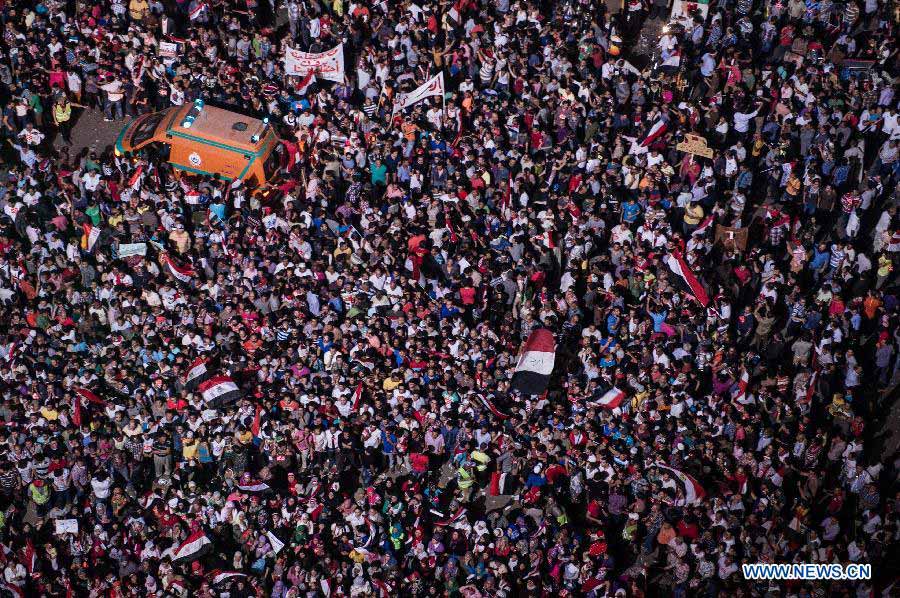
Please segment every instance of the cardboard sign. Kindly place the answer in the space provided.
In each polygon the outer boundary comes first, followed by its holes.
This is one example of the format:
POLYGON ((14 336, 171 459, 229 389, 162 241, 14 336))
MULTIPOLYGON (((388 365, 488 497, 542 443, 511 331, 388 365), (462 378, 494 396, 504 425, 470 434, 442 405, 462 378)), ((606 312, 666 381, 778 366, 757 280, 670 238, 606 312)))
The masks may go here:
POLYGON ((159 57, 164 58, 176 58, 178 54, 178 44, 171 42, 159 42, 158 53, 159 57))
POLYGON ((748 240, 748 228, 741 228, 727 227, 720 225, 716 225, 715 232, 714 242, 729 248, 734 248, 743 252, 746 248, 748 240))
POLYGON ((685 139, 676 145, 676 149, 688 153, 705 157, 711 159, 713 156, 713 150, 708 147, 706 139, 698 135, 689 134, 685 134, 685 139))
POLYGON ((55 534, 60 535, 68 533, 77 534, 79 530, 78 519, 55 519, 55 534))

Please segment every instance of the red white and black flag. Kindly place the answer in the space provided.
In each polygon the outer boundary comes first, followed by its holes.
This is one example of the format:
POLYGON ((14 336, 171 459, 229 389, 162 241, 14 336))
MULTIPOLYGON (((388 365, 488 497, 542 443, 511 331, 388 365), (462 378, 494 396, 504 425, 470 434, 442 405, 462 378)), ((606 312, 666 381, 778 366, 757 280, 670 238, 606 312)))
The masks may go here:
POLYGON ((555 361, 555 340, 551 331, 545 328, 538 328, 532 332, 522 348, 511 382, 511 389, 516 390, 525 395, 539 395, 546 392, 555 361))
POLYGON ((510 415, 498 409, 492 400, 481 394, 476 394, 475 396, 482 407, 490 411, 493 415, 499 419, 508 419, 510 415))
POLYGON ((607 409, 616 409, 622 404, 626 397, 626 393, 616 387, 612 387, 598 399, 591 404, 607 409))
POLYGON ((240 387, 228 376, 221 375, 212 377, 199 385, 198 389, 202 395, 205 402, 211 407, 217 407, 231 403, 239 399, 241 395, 240 387))
POLYGON ((194 270, 189 266, 183 266, 179 265, 166 253, 164 257, 165 264, 171 275, 178 280, 184 283, 190 283, 195 276, 194 270))
POLYGON ((659 117, 649 129, 646 136, 641 142, 641 146, 648 147, 666 133, 668 129, 668 125, 666 121, 659 117))
POLYGON ((186 539, 182 542, 174 552, 172 560, 173 563, 189 563, 200 558, 212 550, 212 542, 202 529, 193 533, 186 539))
POLYGON ((671 473, 679 483, 681 498, 675 505, 691 505, 698 504, 706 497, 706 491, 695 478, 680 470, 668 466, 661 463, 655 463, 656 467, 663 469, 671 473))
POLYGON ((213 571, 208 575, 212 585, 216 585, 231 580, 238 578, 245 578, 247 575, 238 571, 232 571, 228 570, 224 571, 218 569, 213 571))
POLYGON ((191 364, 185 376, 185 385, 188 390, 193 390, 212 376, 207 366, 209 362, 205 357, 197 357, 191 364))
POLYGON ((666 264, 673 273, 677 275, 677 279, 703 307, 707 307, 711 301, 705 289, 696 276, 690 268, 680 252, 674 251, 665 256, 664 260, 666 264))

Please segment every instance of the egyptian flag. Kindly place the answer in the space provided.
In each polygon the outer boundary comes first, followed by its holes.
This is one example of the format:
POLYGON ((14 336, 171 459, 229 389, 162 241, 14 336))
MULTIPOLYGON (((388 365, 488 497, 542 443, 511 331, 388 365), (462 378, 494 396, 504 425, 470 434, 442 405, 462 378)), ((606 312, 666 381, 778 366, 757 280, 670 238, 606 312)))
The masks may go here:
POLYGON ((265 492, 271 488, 265 483, 261 481, 256 480, 252 480, 246 484, 238 484, 238 488, 243 492, 254 493, 258 493, 265 492))
POLYGON ((254 437, 260 437, 262 411, 263 411, 262 406, 258 404, 256 407, 254 417, 251 428, 251 431, 254 437))
POLYGON ((507 419, 511 416, 509 414, 501 411, 496 407, 494 403, 482 394, 476 394, 475 396, 483 407, 488 410, 496 417, 502 420, 507 419))
POLYGON ((445 203, 444 207, 445 219, 445 223, 450 235, 450 239, 452 243, 456 243, 458 240, 458 235, 454 228, 451 216, 448 207, 445 203))
POLYGON ((209 379, 211 372, 207 369, 208 360, 203 357, 199 357, 192 362, 185 377, 185 385, 188 390, 193 390, 200 384, 209 379))
POLYGON ((295 86, 295 90, 300 96, 305 95, 310 86, 316 82, 314 71, 309 71, 295 86))
POLYGON ((223 571, 218 569, 213 571, 209 574, 209 578, 212 585, 217 585, 230 580, 247 577, 246 574, 236 571, 223 571))
POLYGON ((501 199, 501 215, 504 220, 509 220, 512 216, 511 208, 512 204, 512 190, 513 180, 511 172, 508 177, 507 184, 501 199))
POLYGON ((598 399, 591 404, 607 409, 616 409, 623 403, 626 397, 626 393, 616 387, 612 387, 598 399))
MULTIPOLYGON (((467 509, 463 507, 460 507, 453 516, 434 522, 434 525, 442 527, 450 526, 459 521, 466 515, 467 509)), ((436 511, 432 510, 431 512, 434 514, 443 515, 436 511)))
POLYGON ((536 243, 540 243, 545 247, 550 249, 554 249, 558 246, 555 241, 553 231, 548 230, 541 234, 534 237, 533 239, 536 243))
POLYGON ((83 246, 88 252, 92 252, 93 249, 100 236, 101 232, 100 228, 95 227, 88 223, 83 224, 84 237, 83 246))
POLYGON ((202 395, 205 402, 211 407, 218 407, 222 405, 229 404, 239 399, 241 395, 238 385, 228 376, 221 375, 215 376, 199 384, 198 389, 202 395))
POLYGON ((137 167, 128 181, 128 185, 132 190, 137 191, 140 189, 144 170, 144 165, 142 164, 137 167))
POLYGON ((168 254, 164 254, 164 260, 168 270, 174 278, 184 283, 190 283, 195 275, 195 273, 190 266, 180 266, 174 262, 168 254))
POLYGON ((351 412, 355 413, 358 410, 362 395, 363 389, 363 383, 359 382, 352 396, 352 403, 351 412))
POLYGON ((710 229, 713 223, 714 219, 713 215, 709 215, 704 219, 696 229, 692 232, 692 236, 700 236, 706 233, 707 230, 710 229))
POLYGON ((82 388, 75 388, 74 391, 77 396, 91 403, 101 406, 105 406, 106 402, 97 395, 89 390, 82 388))
POLYGON ((547 390, 550 376, 553 370, 555 359, 555 340, 551 331, 545 328, 538 328, 532 332, 522 348, 511 382, 511 389, 516 390, 525 395, 540 395, 547 390))
POLYGON ((37 569, 37 559, 35 549, 32 541, 29 537, 26 542, 26 545, 23 550, 22 559, 22 563, 26 570, 29 576, 34 576, 37 569))
POLYGON ((175 563, 190 563, 200 558, 212 550, 212 542, 208 537, 204 531, 201 529, 192 534, 180 544, 174 552, 172 562, 175 563))
POLYGON ((651 127, 646 136, 641 142, 641 146, 648 147, 666 133, 668 129, 667 123, 660 117, 658 117, 655 123, 651 127))
POLYGON ((666 264, 672 272, 676 274, 694 297, 703 307, 707 307, 710 302, 708 295, 706 291, 683 258, 680 252, 674 251, 663 258, 666 264))
POLYGON ((810 377, 808 383, 808 387, 805 394, 805 403, 808 404, 812 401, 815 394, 816 386, 818 379, 819 371, 816 369, 810 377))
POLYGON ((733 395, 734 400, 742 403, 746 399, 749 382, 749 374, 745 367, 743 369, 738 383, 738 387, 733 395))
POLYGON ((204 2, 198 2, 194 8, 194 9, 189 11, 189 19, 194 20, 198 18, 202 14, 203 10, 207 8, 207 4, 204 2))
POLYGON ((656 467, 666 470, 675 476, 681 486, 681 493, 684 497, 684 501, 683 505, 688 505, 699 504, 706 495, 706 491, 699 483, 696 479, 680 470, 672 468, 661 463, 656 463, 656 467))

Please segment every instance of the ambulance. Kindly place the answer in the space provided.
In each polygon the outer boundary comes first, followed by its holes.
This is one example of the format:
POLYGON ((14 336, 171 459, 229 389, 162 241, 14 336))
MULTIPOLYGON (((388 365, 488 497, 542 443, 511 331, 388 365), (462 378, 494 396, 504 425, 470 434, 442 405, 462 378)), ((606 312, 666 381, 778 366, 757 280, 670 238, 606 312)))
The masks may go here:
POLYGON ((128 156, 145 151, 150 157, 169 162, 175 168, 183 172, 204 175, 216 175, 225 180, 241 179, 247 187, 259 187, 273 182, 278 176, 285 148, 267 119, 257 119, 231 111, 207 105, 199 98, 192 103, 140 116, 125 126, 116 140, 115 151, 117 156, 128 156))

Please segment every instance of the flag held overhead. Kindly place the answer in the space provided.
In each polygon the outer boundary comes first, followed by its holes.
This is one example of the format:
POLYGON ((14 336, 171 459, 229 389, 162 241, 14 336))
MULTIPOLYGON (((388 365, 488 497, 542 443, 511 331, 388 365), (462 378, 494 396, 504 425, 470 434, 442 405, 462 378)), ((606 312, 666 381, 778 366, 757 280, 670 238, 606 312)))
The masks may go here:
POLYGON ((526 395, 539 395, 546 391, 549 384, 549 379, 554 367, 556 346, 554 337, 551 331, 545 328, 538 328, 532 332, 522 348, 511 382, 511 389, 526 395))

